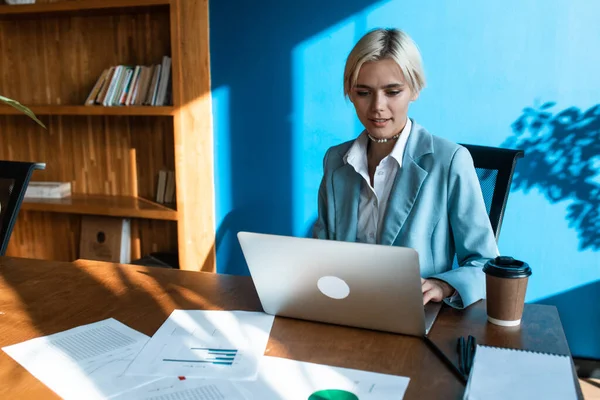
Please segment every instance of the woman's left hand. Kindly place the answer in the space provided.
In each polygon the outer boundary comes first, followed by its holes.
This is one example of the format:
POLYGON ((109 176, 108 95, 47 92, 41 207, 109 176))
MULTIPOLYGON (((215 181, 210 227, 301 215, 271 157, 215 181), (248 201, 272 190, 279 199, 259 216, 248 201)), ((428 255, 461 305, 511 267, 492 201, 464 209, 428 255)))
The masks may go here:
POLYGON ((450 296, 454 293, 455 289, 447 283, 443 281, 436 279, 425 279, 421 278, 422 283, 423 303, 425 306, 429 301, 440 302, 444 299, 450 296))

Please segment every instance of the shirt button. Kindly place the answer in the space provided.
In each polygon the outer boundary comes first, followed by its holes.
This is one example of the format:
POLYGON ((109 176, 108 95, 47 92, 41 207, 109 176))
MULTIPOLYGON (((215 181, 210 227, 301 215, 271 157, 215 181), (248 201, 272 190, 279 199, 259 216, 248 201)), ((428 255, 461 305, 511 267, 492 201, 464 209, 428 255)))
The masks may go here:
POLYGON ((382 175, 386 174, 382 171, 379 171, 378 173, 377 171, 377 175, 382 175))
POLYGON ((369 235, 369 236, 372 240, 375 236, 373 232, 370 232, 369 235))

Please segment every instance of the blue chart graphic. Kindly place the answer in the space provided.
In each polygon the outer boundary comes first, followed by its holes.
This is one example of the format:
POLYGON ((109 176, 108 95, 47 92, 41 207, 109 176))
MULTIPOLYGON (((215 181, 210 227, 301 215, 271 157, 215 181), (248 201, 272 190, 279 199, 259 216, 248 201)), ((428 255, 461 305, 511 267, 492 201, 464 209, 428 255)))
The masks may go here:
POLYGON ((218 365, 225 365, 230 366, 234 363, 238 350, 236 349, 221 349, 215 348, 193 347, 189 349, 194 358, 190 357, 189 359, 163 358, 163 361, 168 362, 196 363, 200 363, 218 365))

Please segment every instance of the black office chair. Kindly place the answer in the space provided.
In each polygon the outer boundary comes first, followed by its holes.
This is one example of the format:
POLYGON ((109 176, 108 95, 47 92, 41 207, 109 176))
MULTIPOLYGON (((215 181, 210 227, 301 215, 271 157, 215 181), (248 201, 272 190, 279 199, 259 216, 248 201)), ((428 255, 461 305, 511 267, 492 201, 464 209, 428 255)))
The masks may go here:
POLYGON ((464 144, 460 144, 468 149, 472 156, 480 184, 486 207, 495 236, 497 242, 500 235, 500 230, 515 168, 518 159, 524 157, 524 151, 510 149, 464 144))
POLYGON ((5 254, 12 231, 22 202, 33 171, 45 169, 45 163, 38 163, 11 161, 0 161, 0 257, 5 254))

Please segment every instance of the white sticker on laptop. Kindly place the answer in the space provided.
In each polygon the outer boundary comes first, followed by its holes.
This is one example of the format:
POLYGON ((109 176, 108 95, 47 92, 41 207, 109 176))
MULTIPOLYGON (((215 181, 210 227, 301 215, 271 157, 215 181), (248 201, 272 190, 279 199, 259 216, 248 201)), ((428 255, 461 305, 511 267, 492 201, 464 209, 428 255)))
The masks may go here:
POLYGON ((343 299, 349 296, 350 289, 347 283, 343 280, 337 277, 331 276, 324 276, 319 279, 317 283, 318 289, 325 295, 331 298, 336 299, 343 299))

